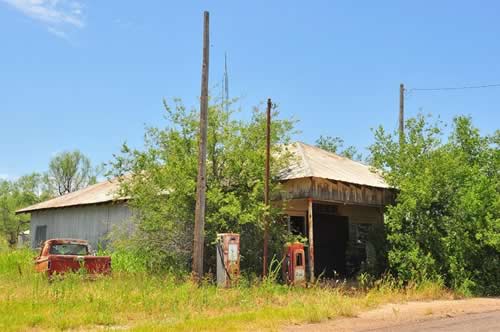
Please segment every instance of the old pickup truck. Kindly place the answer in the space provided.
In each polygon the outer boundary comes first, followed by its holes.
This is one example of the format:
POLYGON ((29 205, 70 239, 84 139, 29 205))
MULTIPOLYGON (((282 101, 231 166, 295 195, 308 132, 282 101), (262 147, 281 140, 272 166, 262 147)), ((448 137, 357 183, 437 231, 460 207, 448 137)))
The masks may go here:
POLYGON ((67 272, 74 272, 84 268, 89 275, 108 274, 111 272, 111 258, 108 256, 99 256, 92 255, 88 242, 84 240, 68 239, 51 239, 44 242, 39 255, 35 259, 35 267, 36 271, 45 273, 50 277, 55 274, 63 274, 67 272))

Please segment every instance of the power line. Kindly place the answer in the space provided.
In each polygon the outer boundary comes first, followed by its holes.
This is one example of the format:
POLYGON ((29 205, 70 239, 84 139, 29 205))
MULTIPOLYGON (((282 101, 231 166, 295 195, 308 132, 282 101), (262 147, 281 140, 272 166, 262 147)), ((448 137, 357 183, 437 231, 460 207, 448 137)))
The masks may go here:
POLYGON ((429 88, 412 88, 407 90, 408 92, 417 91, 435 91, 452 90, 456 90, 475 89, 485 88, 496 87, 500 87, 500 84, 490 84, 488 85, 469 86, 455 87, 449 87, 429 88))

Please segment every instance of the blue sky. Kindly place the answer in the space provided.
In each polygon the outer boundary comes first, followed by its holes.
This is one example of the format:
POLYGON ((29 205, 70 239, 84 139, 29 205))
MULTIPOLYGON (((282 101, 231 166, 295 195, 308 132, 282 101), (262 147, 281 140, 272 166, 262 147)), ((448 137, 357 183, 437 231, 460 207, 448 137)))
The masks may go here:
MULTIPOLYGON (((44 171, 54 153, 78 148, 96 163, 109 161, 124 141, 140 148, 145 125, 164 126, 162 98, 181 97, 187 106, 196 106, 200 88, 202 25, 202 10, 209 10, 211 17, 211 52, 210 85, 214 88, 223 76, 224 51, 228 53, 231 97, 240 97, 238 104, 247 114, 254 105, 270 97, 279 104, 283 116, 299 118, 297 139, 313 144, 319 134, 343 137, 346 142, 363 150, 373 139, 370 129, 380 124, 392 129, 397 125, 399 83, 404 82, 408 88, 449 87, 500 83, 500 21, 500 2, 493 1, 174 1, 0 0, 0 178, 13 178, 34 171, 44 171)), ((407 116, 420 112, 431 113, 447 121, 457 114, 471 114, 476 125, 485 133, 492 133, 499 125, 500 88, 412 93, 407 100, 407 116)))

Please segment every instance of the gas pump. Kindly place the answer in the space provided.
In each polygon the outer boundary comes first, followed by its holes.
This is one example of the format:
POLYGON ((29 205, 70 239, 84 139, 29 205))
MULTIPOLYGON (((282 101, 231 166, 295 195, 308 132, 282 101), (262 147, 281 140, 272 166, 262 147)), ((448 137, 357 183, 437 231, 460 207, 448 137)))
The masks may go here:
POLYGON ((283 277, 286 283, 292 285, 305 285, 306 278, 305 277, 305 260, 304 245, 301 243, 293 243, 285 245, 283 264, 283 277))
POLYGON ((221 233, 217 235, 216 250, 217 272, 217 283, 219 287, 230 287, 237 284, 240 271, 240 235, 232 233, 221 233))

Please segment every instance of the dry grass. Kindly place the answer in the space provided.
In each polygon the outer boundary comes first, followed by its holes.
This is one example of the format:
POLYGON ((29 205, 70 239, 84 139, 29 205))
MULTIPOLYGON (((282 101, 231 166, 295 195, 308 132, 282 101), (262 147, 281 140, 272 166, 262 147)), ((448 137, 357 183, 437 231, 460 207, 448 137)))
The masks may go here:
POLYGON ((286 324, 296 324, 321 321, 341 316, 354 316, 361 311, 389 302, 402 302, 410 300, 427 300, 441 298, 448 298, 452 295, 437 284, 432 283, 400 289, 389 282, 380 283, 374 288, 366 292, 339 287, 335 288, 318 286, 306 289, 289 287, 272 283, 243 283, 239 288, 224 290, 208 283, 199 287, 188 281, 170 276, 153 276, 142 273, 115 273, 110 277, 89 281, 78 275, 70 275, 63 280, 50 283, 43 276, 34 273, 31 265, 32 253, 25 251, 0 253, 0 331, 7 331, 79 329, 83 330, 96 329, 127 328, 139 331, 161 330, 172 331, 207 331, 274 330, 286 324))

